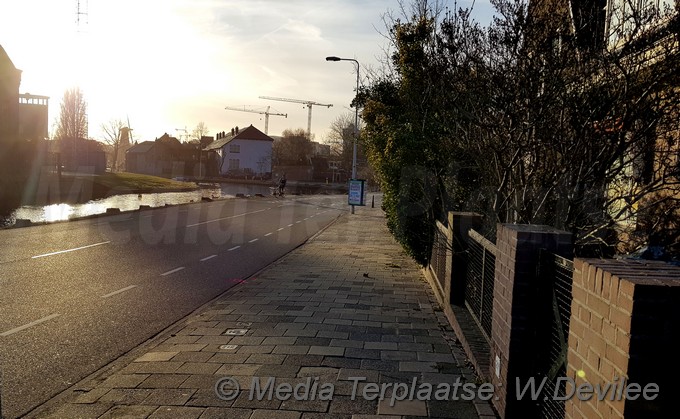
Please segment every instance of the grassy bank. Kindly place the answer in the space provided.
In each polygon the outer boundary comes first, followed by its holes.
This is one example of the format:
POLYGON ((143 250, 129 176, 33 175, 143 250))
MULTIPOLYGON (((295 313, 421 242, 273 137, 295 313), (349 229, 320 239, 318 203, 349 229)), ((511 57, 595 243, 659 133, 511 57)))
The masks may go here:
POLYGON ((55 174, 42 176, 24 190, 22 204, 41 205, 56 203, 81 203, 114 195, 140 193, 155 193, 188 191, 196 189, 197 185, 192 182, 184 182, 153 176, 129 173, 107 173, 100 175, 62 174, 61 177, 55 174))
POLYGON ((197 185, 192 182, 182 182, 155 176, 131 173, 107 173, 93 177, 93 182, 103 188, 108 188, 109 190, 124 189, 139 193, 183 191, 196 189, 197 185))

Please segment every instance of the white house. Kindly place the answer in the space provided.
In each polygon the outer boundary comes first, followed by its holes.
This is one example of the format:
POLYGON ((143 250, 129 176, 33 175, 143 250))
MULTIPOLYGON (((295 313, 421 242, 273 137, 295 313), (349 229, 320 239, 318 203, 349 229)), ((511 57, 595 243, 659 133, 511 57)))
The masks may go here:
POLYGON ((271 175, 272 153, 273 139, 251 125, 241 130, 234 128, 230 134, 218 135, 216 140, 204 149, 216 151, 219 157, 219 175, 239 177, 245 176, 249 177, 253 176, 262 177, 271 175))

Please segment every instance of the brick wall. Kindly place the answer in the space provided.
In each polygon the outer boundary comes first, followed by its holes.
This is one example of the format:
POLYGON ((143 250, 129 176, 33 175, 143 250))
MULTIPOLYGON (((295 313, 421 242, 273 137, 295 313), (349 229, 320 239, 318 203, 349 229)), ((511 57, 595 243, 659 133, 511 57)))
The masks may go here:
POLYGON ((563 256, 570 256, 573 248, 571 234, 547 226, 503 224, 498 226, 496 244, 498 251, 496 259, 493 309, 491 369, 490 375, 497 389, 498 400, 493 401, 501 417, 536 417, 535 405, 528 400, 520 401, 514 399, 516 378, 525 383, 532 374, 537 352, 542 344, 536 340, 540 317, 544 315, 536 304, 538 285, 537 267, 541 248, 563 256))
POLYGON ((649 383, 659 384, 659 396, 655 401, 635 400, 609 400, 609 395, 602 400, 582 401, 575 397, 566 402, 566 417, 571 418, 640 418, 673 416, 677 414, 672 402, 678 392, 677 338, 680 334, 680 269, 660 262, 580 259, 574 261, 574 273, 572 309, 570 328, 567 376, 575 381, 576 385, 619 382, 624 378, 630 383, 637 383, 644 387, 649 383))

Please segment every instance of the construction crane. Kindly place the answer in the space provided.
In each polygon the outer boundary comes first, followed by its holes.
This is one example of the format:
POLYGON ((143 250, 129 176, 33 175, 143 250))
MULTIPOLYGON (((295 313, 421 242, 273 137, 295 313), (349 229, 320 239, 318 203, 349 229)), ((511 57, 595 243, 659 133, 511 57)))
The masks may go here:
POLYGON ((275 113, 269 113, 270 107, 268 105, 265 111, 260 111, 253 109, 247 109, 244 105, 242 109, 238 107, 230 107, 228 106, 224 109, 229 110, 247 112, 260 114, 265 116, 265 129, 264 133, 268 135, 268 121, 270 115, 277 116, 283 116, 287 118, 287 114, 275 113))
POLYGON ((296 103, 304 104, 308 109, 308 124, 307 135, 311 140, 311 129, 312 107, 313 105, 322 106, 329 108, 333 106, 332 104, 326 104, 318 103, 313 101, 293 99, 281 98, 275 97, 261 96, 258 98, 262 99, 280 101, 296 103))

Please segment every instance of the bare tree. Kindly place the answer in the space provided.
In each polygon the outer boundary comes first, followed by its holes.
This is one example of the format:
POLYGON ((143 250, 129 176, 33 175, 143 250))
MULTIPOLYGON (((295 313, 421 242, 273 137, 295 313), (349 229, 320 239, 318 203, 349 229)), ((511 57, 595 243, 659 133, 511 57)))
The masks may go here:
POLYGON ((58 119, 55 137, 57 139, 69 139, 73 140, 86 139, 88 134, 87 103, 82 92, 78 86, 65 91, 60 107, 60 114, 58 119))
POLYGON ((101 128, 103 133, 103 139, 104 143, 110 146, 112 155, 111 164, 111 170, 115 172, 119 169, 119 156, 121 152, 122 141, 124 134, 123 130, 127 128, 121 119, 112 119, 106 123, 102 124, 101 128))
POLYGON ((194 141, 198 143, 200 143, 202 137, 206 136, 209 134, 209 130, 205 122, 201 121, 197 125, 193 130, 191 136, 192 142, 194 141))
POLYGON ((354 134, 354 114, 347 112, 339 116, 331 123, 330 130, 331 130, 328 136, 328 140, 331 146, 331 153, 339 158, 342 163, 342 167, 347 170, 350 170, 352 161, 354 134))

